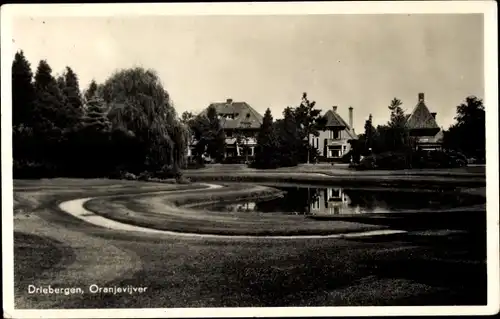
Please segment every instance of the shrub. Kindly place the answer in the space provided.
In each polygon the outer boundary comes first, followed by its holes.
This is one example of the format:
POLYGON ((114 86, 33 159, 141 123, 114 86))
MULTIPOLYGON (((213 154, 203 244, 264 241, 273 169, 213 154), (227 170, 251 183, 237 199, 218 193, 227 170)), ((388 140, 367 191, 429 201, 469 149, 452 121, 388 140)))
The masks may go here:
POLYGON ((138 177, 136 178, 140 181, 146 181, 150 180, 153 176, 153 174, 152 173, 148 171, 143 171, 145 172, 140 173, 138 177))
POLYGON ((190 179, 183 176, 180 176, 182 177, 176 178, 176 183, 179 184, 191 184, 191 180, 190 179))
POLYGON ((466 157, 462 154, 457 152, 451 151, 439 151, 420 151, 413 154, 413 162, 412 160, 413 167, 420 168, 447 168, 462 167, 467 165, 467 161, 466 157))
POLYGON ((131 180, 136 180, 138 179, 136 175, 132 173, 128 172, 124 172, 122 175, 122 179, 131 180))
POLYGON ((385 152, 375 156, 375 164, 377 168, 382 169, 404 169, 410 167, 409 154, 401 152, 385 152))
POLYGON ((52 178, 58 176, 58 172, 56 166, 48 163, 39 163, 28 161, 23 161, 13 160, 13 178, 18 179, 31 179, 48 178, 52 178))
POLYGON ((375 157, 373 156, 367 156, 362 159, 359 164, 355 165, 356 169, 362 170, 366 170, 375 169, 376 167, 375 162, 376 164, 375 157))
POLYGON ((180 169, 177 165, 173 164, 175 165, 164 165, 159 171, 155 172, 154 176, 161 179, 169 179, 173 178, 178 179, 182 177, 182 173, 180 169))

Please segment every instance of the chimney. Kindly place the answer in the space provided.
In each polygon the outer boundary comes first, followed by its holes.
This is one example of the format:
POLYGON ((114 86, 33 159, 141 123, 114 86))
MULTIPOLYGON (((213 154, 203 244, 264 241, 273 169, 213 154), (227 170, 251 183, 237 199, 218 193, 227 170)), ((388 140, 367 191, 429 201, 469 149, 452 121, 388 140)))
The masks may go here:
POLYGON ((424 102, 424 93, 419 93, 418 96, 418 101, 420 102, 424 102))
POLYGON ((227 104, 231 104, 233 101, 231 98, 227 98, 226 102, 227 104))
POLYGON ((436 112, 432 112, 431 114, 434 119, 436 118, 437 113, 436 112))
POLYGON ((349 125, 352 130, 353 124, 353 107, 351 107, 353 106, 349 107, 349 125))
POLYGON ((335 112, 337 111, 337 106, 333 106, 332 108, 334 113, 335 112))

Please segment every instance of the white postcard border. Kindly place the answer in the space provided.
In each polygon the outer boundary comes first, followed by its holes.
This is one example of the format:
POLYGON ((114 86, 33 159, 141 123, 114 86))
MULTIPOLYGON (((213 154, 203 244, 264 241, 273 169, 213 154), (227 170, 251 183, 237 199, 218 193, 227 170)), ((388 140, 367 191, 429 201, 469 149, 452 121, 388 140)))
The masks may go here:
POLYGON ((1 37, 2 67, 2 133, 2 233, 4 318, 116 318, 133 317, 137 318, 154 317, 214 317, 343 316, 446 315, 484 315, 498 313, 499 309, 500 291, 498 177, 498 89, 498 60, 497 7, 494 1, 390 1, 385 2, 339 2, 235 3, 147 4, 12 4, 1 6, 1 37), (14 309, 13 252, 13 211, 11 105, 11 94, 12 18, 20 16, 106 16, 169 15, 277 15, 330 14, 460 14, 480 13, 484 14, 485 72, 485 92, 487 139, 487 238, 488 306, 398 307, 297 307, 263 308, 184 308, 162 309, 100 309, 22 310, 14 309))

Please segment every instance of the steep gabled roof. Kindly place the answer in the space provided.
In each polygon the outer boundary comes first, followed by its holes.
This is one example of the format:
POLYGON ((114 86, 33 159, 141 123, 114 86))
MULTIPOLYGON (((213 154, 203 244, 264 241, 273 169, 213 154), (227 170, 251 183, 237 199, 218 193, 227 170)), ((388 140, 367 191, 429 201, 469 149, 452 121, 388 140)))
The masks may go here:
POLYGON ((205 110, 200 113, 200 115, 206 115, 208 110, 211 106, 215 107, 218 115, 234 115, 234 119, 227 119, 223 117, 220 120, 222 125, 224 129, 249 128, 255 129, 259 128, 262 124, 263 120, 263 116, 260 114, 253 108, 245 102, 216 102, 210 104, 205 110))
POLYGON ((342 118, 339 114, 331 110, 330 110, 326 112, 324 116, 325 116, 327 120, 326 127, 333 127, 346 128, 350 126, 342 119, 342 118))
POLYGON ((349 136, 353 139, 357 139, 357 136, 354 131, 343 119, 338 113, 333 111, 334 110, 329 110, 324 115, 327 120, 326 127, 329 128, 333 128, 333 127, 337 128, 346 129, 345 130, 349 136))
POLYGON ((406 126, 410 129, 432 129, 434 130, 439 128, 434 117, 431 113, 423 100, 421 100, 415 107, 412 112, 408 117, 406 122, 406 126))

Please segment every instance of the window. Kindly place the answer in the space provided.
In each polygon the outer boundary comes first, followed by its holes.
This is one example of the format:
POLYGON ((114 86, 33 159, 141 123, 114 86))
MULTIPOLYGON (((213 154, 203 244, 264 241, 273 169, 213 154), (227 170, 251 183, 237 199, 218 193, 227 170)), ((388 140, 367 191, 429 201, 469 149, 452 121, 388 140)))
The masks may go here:
POLYGON ((329 198, 341 198, 342 196, 342 191, 339 189, 330 188, 328 189, 329 191, 329 198))
POLYGON ((311 206, 312 210, 319 210, 320 208, 320 200, 321 199, 317 198, 311 203, 311 206))
POLYGON ((340 155, 340 150, 338 149, 329 149, 328 152, 328 157, 334 158, 335 157, 339 157, 340 155))
POLYGON ((310 139, 310 144, 313 148, 317 148, 317 138, 313 136, 311 136, 310 139))
POLYGON ((340 132, 336 130, 330 130, 330 139, 339 139, 340 137, 340 132))
POLYGON ((226 137, 232 137, 233 133, 232 135, 232 131, 226 131, 226 137))

